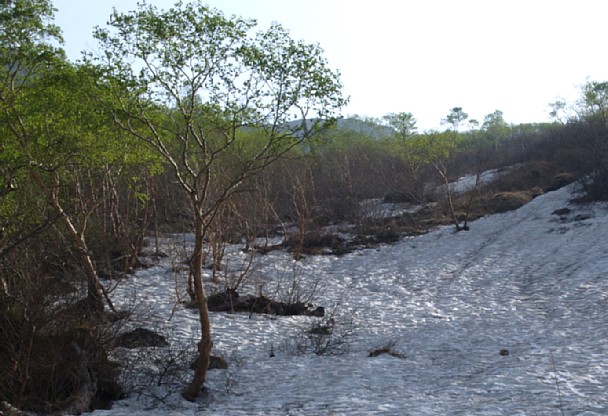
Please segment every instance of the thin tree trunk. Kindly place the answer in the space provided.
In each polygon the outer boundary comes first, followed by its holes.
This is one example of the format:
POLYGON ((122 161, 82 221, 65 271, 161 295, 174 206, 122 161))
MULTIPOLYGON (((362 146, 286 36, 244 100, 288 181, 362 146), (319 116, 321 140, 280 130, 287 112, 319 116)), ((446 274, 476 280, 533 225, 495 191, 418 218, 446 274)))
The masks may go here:
MULTIPOLYGON (((103 296, 103 291, 99 279, 88 250, 86 243, 77 231, 69 217, 65 214, 60 218, 67 230, 71 240, 78 253, 87 281, 88 292, 87 296, 89 303, 97 312, 102 313, 104 309, 103 296)), ((55 209, 61 209, 60 204, 55 209)))
POLYGON ((58 200, 53 199, 52 203, 53 207, 61 217, 60 219, 63 223, 73 244, 77 251, 80 258, 80 262, 87 280, 87 299, 94 310, 101 313, 104 309, 103 302, 103 291, 92 260, 86 243, 72 222, 69 216, 64 211, 58 200))
POLYGON ((194 251, 190 265, 190 274, 193 280, 201 327, 201 338, 198 344, 198 350, 199 356, 197 362, 193 379, 189 386, 182 392, 182 396, 189 401, 194 401, 198 396, 206 380, 206 376, 209 364, 212 345, 209 311, 203 285, 202 277, 203 255, 204 231, 204 222, 202 216, 198 213, 195 223, 195 242, 194 251))
POLYGON ((88 247, 83 237, 76 228, 70 217, 65 211, 62 206, 58 196, 59 184, 59 179, 54 172, 53 186, 49 189, 44 183, 36 171, 31 170, 31 175, 36 183, 47 196, 49 205, 51 206, 65 227, 70 239, 80 258, 81 264, 86 278, 88 291, 87 296, 88 303, 93 307, 96 312, 101 313, 104 311, 103 295, 103 290, 94 265, 89 252, 88 247))
POLYGON ((450 215, 454 224, 456 228, 456 231, 461 231, 462 229, 460 225, 460 222, 456 214, 453 199, 453 195, 448 178, 446 176, 445 180, 446 192, 446 197, 449 209, 450 215))
POLYGON ((447 167, 442 163, 433 162, 435 168, 443 180, 445 188, 446 196, 446 201, 448 205, 449 214, 456 228, 456 231, 460 231, 463 229, 461 227, 455 211, 453 199, 453 194, 452 190, 450 186, 450 182, 447 167))

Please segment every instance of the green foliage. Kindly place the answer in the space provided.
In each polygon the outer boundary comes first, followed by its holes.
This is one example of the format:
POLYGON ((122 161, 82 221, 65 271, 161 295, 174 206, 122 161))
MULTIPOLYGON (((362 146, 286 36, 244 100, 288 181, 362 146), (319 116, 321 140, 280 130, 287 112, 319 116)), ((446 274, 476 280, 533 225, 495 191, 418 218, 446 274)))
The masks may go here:
POLYGON ((7 52, 26 52, 30 59, 36 57, 35 52, 55 50, 51 45, 53 41, 58 42, 62 41, 60 28, 52 23, 55 11, 50 0, 4 0, 0 5, 0 27, 2 34, 0 38, 0 49, 3 53, 3 58, 7 58, 7 52))
MULTIPOLYGON (((293 40, 286 29, 275 23, 267 31, 259 32, 254 39, 249 41, 242 50, 244 67, 248 70, 248 79, 243 81, 243 87, 248 88, 252 106, 263 118, 256 120, 257 124, 274 124, 283 125, 290 119, 308 119, 314 122, 332 118, 346 102, 341 96, 341 84, 338 73, 330 69, 321 49, 318 45, 293 40)), ((311 126, 302 125, 303 132, 298 128, 298 133, 305 133, 311 126)))
POLYGON ((175 107, 186 122, 192 123, 197 109, 201 105, 214 108, 230 117, 234 128, 255 125, 277 129, 296 116, 331 116, 345 101, 339 97, 340 85, 337 74, 329 70, 319 47, 292 40, 281 26, 275 25, 265 32, 260 32, 253 39, 248 35, 255 22, 238 18, 226 18, 219 12, 196 2, 185 4, 180 3, 166 11, 160 11, 153 6, 140 6, 139 10, 125 14, 113 13, 110 29, 97 29, 95 34, 105 52, 104 60, 111 62, 108 71, 118 78, 127 80, 143 94, 141 99, 168 107, 175 107))
POLYGON ((104 76, 104 85, 108 87, 106 104, 121 127, 151 146, 166 160, 182 185, 193 197, 207 197, 211 179, 224 178, 227 188, 234 188, 244 177, 258 172, 282 154, 324 128, 345 102, 340 93, 339 73, 330 71, 319 47, 292 40, 285 29, 276 24, 266 31, 251 35, 255 22, 235 17, 227 18, 221 13, 198 2, 180 3, 166 11, 142 3, 137 10, 123 14, 115 12, 107 29, 96 29, 95 35, 104 50, 104 57, 88 57, 97 62, 104 76), (292 122, 296 119, 311 119, 306 122, 292 122))
MULTIPOLYGON (((130 176, 143 165, 148 172, 157 173, 161 167, 157 157, 138 141, 117 128, 112 122, 111 116, 93 97, 99 78, 95 68, 87 65, 75 65, 67 62, 62 50, 55 46, 61 41, 58 28, 50 23, 53 13, 50 2, 30 0, 3 3, 0 9, 0 19, 5 31, 0 33, 0 160, 0 219, 5 241, 16 240, 38 229, 40 225, 57 219, 48 210, 50 198, 57 198, 66 209, 77 203, 81 204, 74 215, 90 216, 83 199, 83 180, 88 183, 89 192, 99 191, 93 181, 112 174, 115 182, 120 174, 130 176)), ((0 249, 6 243, 0 241, 0 249)))
POLYGON ((455 107, 450 110, 450 112, 443 121, 442 119, 442 123, 451 125, 453 131, 458 132, 460 126, 464 121, 468 119, 468 114, 463 111, 462 107, 455 107))
POLYGON ((489 114, 484 117, 484 121, 482 125, 482 129, 487 132, 495 136, 505 136, 505 132, 508 131, 508 125, 505 121, 503 116, 503 112, 499 110, 495 110, 493 113, 489 114))
POLYGON ((419 135, 408 140, 405 144, 405 152, 409 155, 409 159, 416 163, 421 163, 426 164, 435 161, 449 158, 458 147, 462 141, 464 136, 459 135, 455 137, 450 132, 431 132, 419 135))
POLYGON ((92 75, 86 67, 76 67, 64 61, 56 61, 39 70, 18 90, 12 90, 12 102, 4 108, 5 121, 10 131, 7 135, 3 156, 12 158, 12 166, 30 167, 37 166, 46 171, 55 171, 77 165, 81 168, 97 169, 108 165, 145 163, 149 164, 153 162, 150 152, 146 152, 138 142, 122 133, 112 125, 109 116, 99 109, 97 104, 81 86, 92 84, 88 77, 92 75))
POLYGON ((496 109, 494 112, 487 115, 484 118, 479 137, 483 140, 482 145, 489 145, 493 147, 496 152, 502 144, 506 143, 511 131, 511 128, 504 119, 502 111, 496 109))
POLYGON ((15 181, 16 170, 30 162, 19 150, 19 144, 15 142, 16 136, 23 137, 30 118, 41 117, 47 109, 31 111, 28 106, 37 103, 34 94, 36 88, 35 84, 40 82, 41 75, 32 75, 47 70, 48 66, 59 60, 62 55, 61 50, 53 47, 52 43, 61 41, 59 28, 50 23, 54 10, 49 1, 39 0, 10 0, 0 3, 0 111, 0 136, 2 140, 0 147, 0 159, 2 163, 2 172, 5 177, 5 183, 15 181), (25 113, 29 114, 27 118, 22 118, 25 113))
MULTIPOLYGON (((59 28, 50 23, 54 12, 49 1, 4 1, 0 6, 0 171, 1 178, 0 191, 0 225, 4 242, 0 240, 0 248, 13 235, 20 235, 30 226, 37 222, 36 215, 42 215, 37 208, 39 197, 31 188, 28 170, 39 165, 41 161, 51 153, 58 155, 58 151, 67 154, 70 149, 62 149, 51 142, 46 134, 48 129, 55 129, 52 113, 56 105, 53 97, 60 94, 46 89, 46 85, 57 81, 46 78, 53 72, 53 67, 61 62, 62 51, 51 44, 61 41, 59 28), (36 132, 43 132, 43 137, 39 136, 36 132)), ((54 78, 62 78, 58 75, 54 74, 54 78)))
POLYGON ((608 121, 608 81, 601 82, 597 81, 588 81, 582 88, 582 96, 580 102, 583 115, 588 116, 600 116, 604 121, 608 121))
POLYGON ((398 138, 402 141, 404 141, 416 134, 417 127, 416 126, 416 120, 412 113, 406 112, 402 112, 400 113, 391 113, 384 116, 383 118, 388 124, 395 132, 398 138))
POLYGON ((567 103, 562 99, 558 99, 548 105, 551 109, 549 114, 551 118, 563 124, 567 121, 568 118, 566 112, 567 107, 567 103))

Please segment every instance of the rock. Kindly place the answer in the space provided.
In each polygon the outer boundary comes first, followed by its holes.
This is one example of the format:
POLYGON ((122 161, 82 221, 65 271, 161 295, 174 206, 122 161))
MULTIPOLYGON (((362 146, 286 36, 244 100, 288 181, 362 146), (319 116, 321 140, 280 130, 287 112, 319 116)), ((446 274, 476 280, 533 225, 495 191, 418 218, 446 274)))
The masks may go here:
POLYGON ((499 351, 499 355, 504 356, 508 356, 510 353, 508 349, 502 349, 499 351))
POLYGON ((571 209, 567 208, 561 208, 552 212, 552 215, 557 215, 561 217, 563 217, 567 215, 571 212, 571 209))

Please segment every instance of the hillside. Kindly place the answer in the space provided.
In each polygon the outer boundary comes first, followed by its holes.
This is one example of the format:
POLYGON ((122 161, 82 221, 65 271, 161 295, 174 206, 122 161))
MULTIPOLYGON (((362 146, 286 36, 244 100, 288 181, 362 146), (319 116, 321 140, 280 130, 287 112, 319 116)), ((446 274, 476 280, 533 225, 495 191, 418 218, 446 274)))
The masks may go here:
MULTIPOLYGON (((571 205, 571 186, 541 196, 516 211, 486 217, 473 222, 470 232, 454 233, 451 226, 375 249, 357 251, 343 256, 311 256, 297 264, 283 251, 260 256, 246 288, 272 291, 278 282, 297 281, 303 291, 318 282, 314 303, 334 312, 331 321, 322 318, 216 313, 212 316, 216 353, 227 358, 229 369, 210 372, 207 396, 198 403, 184 402, 179 395, 180 383, 189 378, 189 373, 169 377, 160 365, 197 338, 198 322, 194 312, 178 306, 173 317, 175 281, 169 269, 177 263, 169 259, 155 267, 141 271, 122 288, 127 303, 135 298, 140 310, 148 310, 145 325, 166 335, 172 346, 150 350, 137 363, 137 373, 157 374, 149 385, 139 384, 140 393, 116 404, 111 411, 95 411, 95 415, 138 415, 170 410, 173 414, 250 415, 320 415, 324 414, 365 415, 457 415, 570 414, 599 415, 608 413, 608 323, 605 311, 608 306, 608 246, 604 243, 608 230, 608 207, 605 203, 571 205), (321 355, 297 350, 308 342, 311 327, 318 319, 331 327, 326 340, 343 340, 321 355), (155 354, 165 359, 154 362, 155 354), (368 356, 376 349, 378 356, 368 356)), ((189 240, 184 235, 176 247, 189 240)), ((235 250, 233 259, 243 255, 235 250)))

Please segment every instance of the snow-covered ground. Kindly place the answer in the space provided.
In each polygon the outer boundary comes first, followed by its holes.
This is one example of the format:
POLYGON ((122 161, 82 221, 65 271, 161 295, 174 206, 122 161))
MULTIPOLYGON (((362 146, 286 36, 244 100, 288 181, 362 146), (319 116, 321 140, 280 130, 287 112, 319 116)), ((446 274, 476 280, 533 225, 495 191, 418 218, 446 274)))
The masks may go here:
MULTIPOLYGON (((230 364, 229 370, 210 370, 205 393, 196 404, 181 400, 179 378, 166 375, 107 411, 95 411, 96 416, 164 414, 188 415, 476 415, 607 415, 608 407, 608 205, 600 203, 582 206, 569 203, 571 187, 545 194, 516 211, 484 218, 471 223, 471 231, 454 233, 451 226, 388 246, 354 252, 341 257, 311 256, 295 264, 286 252, 274 252, 257 258, 247 289, 273 294, 278 284, 298 281, 303 290, 319 283, 314 302, 335 313, 335 334, 347 334, 348 351, 337 355, 293 354, 316 318, 212 313, 215 352, 224 356, 230 364), (369 357, 370 350, 393 343, 400 355, 369 357), (561 217, 553 212, 568 207, 561 217)), ((180 263, 167 257, 157 266, 140 272, 121 287, 115 301, 135 302, 138 309, 149 308, 145 323, 132 323, 164 332, 172 346, 149 351, 149 356, 177 357, 180 345, 193 345, 199 333, 197 314, 175 303, 176 278, 170 269, 180 263)), ((162 366, 169 367, 168 359, 150 368, 142 358, 134 371, 161 372, 162 366)))
MULTIPOLYGON (((360 205, 361 213, 365 218, 390 218, 400 216, 408 213, 412 214, 429 205, 420 205, 412 203, 386 203, 380 198, 362 201, 360 205)), ((475 174, 462 176, 450 184, 450 188, 453 194, 462 194, 474 190, 476 186, 481 187, 495 181, 501 175, 509 172, 518 166, 512 166, 512 167, 488 170, 481 173, 478 178, 475 174)), ((441 199, 445 197, 446 189, 444 184, 433 189, 433 193, 437 199, 441 199)))
MULTIPOLYGON (((490 170, 482 172, 477 179, 477 175, 467 175, 461 177, 456 181, 451 184, 452 193, 459 194, 469 191, 474 190, 476 183, 480 186, 493 182, 500 175, 508 172, 515 168, 515 166, 509 168, 495 169, 490 170)), ((443 189, 442 192, 446 192, 443 189)))
MULTIPOLYGON (((392 218, 407 214, 414 214, 423 208, 428 205, 422 205, 410 203, 387 203, 378 197, 377 199, 371 199, 363 201, 360 205, 361 214, 365 218, 377 219, 382 218, 392 218)), ((433 203, 429 205, 435 205, 433 203)))

